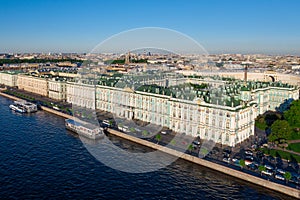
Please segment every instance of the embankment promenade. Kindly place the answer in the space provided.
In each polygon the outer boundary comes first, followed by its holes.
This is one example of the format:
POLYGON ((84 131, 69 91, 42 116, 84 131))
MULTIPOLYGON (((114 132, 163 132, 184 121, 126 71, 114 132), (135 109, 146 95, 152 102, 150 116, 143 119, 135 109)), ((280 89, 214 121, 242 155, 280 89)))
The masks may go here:
MULTIPOLYGON (((263 179, 259 177, 253 176, 249 174, 214 163, 197 157, 193 156, 171 149, 151 142, 135 137, 128 135, 118 131, 112 129, 108 129, 108 132, 113 135, 151 148, 177 157, 191 162, 200 165, 220 172, 231 176, 257 185, 263 187, 285 194, 289 196, 294 197, 300 199, 300 190, 283 185, 263 179)), ((48 108, 43 106, 42 109, 53 114, 66 118, 73 118, 73 116, 65 114, 53 109, 48 108)), ((20 100, 22 99, 0 92, 0 95, 14 100, 20 100)))

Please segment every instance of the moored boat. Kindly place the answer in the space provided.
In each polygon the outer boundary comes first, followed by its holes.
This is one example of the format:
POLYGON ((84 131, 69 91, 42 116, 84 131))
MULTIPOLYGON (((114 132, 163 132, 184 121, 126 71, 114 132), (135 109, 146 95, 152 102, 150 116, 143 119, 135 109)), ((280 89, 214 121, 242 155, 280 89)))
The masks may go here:
POLYGON ((15 104, 12 104, 8 107, 12 110, 20 113, 25 113, 26 112, 25 109, 24 109, 21 107, 15 104))
POLYGON ((72 119, 66 119, 65 122, 66 129, 70 130, 77 133, 82 136, 92 139, 98 139, 103 137, 104 135, 103 130, 101 127, 85 122, 80 122, 76 120, 72 119))
POLYGON ((23 101, 14 101, 14 105, 18 105, 16 106, 23 108, 21 109, 25 110, 25 112, 29 113, 36 112, 38 110, 37 105, 34 104, 26 101, 25 100, 23 101))

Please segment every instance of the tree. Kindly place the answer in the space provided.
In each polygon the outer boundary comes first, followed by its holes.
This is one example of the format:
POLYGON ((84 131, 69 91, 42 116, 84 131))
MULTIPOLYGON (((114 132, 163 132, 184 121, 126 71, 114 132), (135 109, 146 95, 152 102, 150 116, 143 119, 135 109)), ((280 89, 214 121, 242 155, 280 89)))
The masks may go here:
POLYGON ((289 124, 286 120, 278 120, 274 122, 271 127, 271 133, 268 137, 269 141, 274 142, 279 139, 288 139, 290 137, 292 130, 289 124))
POLYGON ((189 152, 191 153, 193 149, 193 145, 191 144, 189 144, 188 147, 189 152))
POLYGON ((287 182, 292 178, 292 176, 290 172, 286 172, 284 175, 284 179, 285 178, 287 182))
POLYGON ((175 146, 176 144, 176 142, 173 138, 170 143, 171 143, 171 145, 175 146))
POLYGON ((245 167, 246 163, 245 165, 245 160, 241 159, 239 162, 240 167, 241 165, 241 169, 245 167))
POLYGON ((262 176, 262 171, 266 171, 266 167, 262 165, 261 164, 258 168, 258 169, 260 172, 262 176))
POLYGON ((157 145, 161 139, 161 135, 159 134, 156 135, 157 145))
POLYGON ((292 102, 289 110, 284 112, 284 118, 288 121, 291 126, 295 126, 300 125, 300 118, 298 117, 300 114, 300 101, 298 100, 292 102))
POLYGON ((130 132, 135 132, 136 131, 135 128, 131 127, 130 126, 130 130, 129 128, 130 132))
POLYGON ((147 136, 148 135, 148 131, 147 130, 143 130, 142 132, 143 136, 147 136))

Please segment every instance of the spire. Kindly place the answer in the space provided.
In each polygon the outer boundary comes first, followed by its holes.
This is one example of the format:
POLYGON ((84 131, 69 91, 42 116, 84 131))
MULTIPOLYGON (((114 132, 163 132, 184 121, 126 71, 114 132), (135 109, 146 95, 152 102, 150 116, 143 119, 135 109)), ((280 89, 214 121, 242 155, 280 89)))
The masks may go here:
POLYGON ((130 51, 126 54, 125 59, 125 64, 130 64, 130 51))

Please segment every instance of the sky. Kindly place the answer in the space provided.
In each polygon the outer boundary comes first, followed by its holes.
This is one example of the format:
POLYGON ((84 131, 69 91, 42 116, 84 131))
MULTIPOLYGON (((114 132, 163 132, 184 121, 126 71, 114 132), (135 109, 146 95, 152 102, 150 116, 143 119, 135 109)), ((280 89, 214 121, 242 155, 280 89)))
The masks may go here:
POLYGON ((80 52, 78 53, 89 52, 100 43, 111 36, 127 30, 145 27, 160 27, 180 32, 192 38, 200 44, 210 53, 243 53, 286 54, 300 55, 300 1, 296 0, 198 0, 130 0, 126 1, 104 0, 27 0, 0 0, 0 17, 1 21, 0 38, 0 52, 4 53, 25 52, 80 52))

